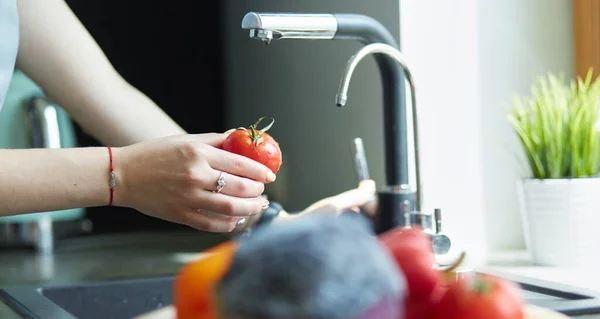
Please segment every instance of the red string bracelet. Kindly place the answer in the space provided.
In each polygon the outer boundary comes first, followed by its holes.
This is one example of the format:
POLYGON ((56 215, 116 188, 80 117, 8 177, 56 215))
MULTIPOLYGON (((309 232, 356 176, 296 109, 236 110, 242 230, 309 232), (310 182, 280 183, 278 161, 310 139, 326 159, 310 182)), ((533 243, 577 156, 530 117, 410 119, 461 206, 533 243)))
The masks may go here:
POLYGON ((113 160, 112 150, 110 146, 107 146, 108 150, 110 163, 109 173, 110 177, 109 181, 110 193, 110 200, 108 206, 112 206, 114 195, 114 188, 116 184, 116 177, 114 173, 114 169, 113 160))

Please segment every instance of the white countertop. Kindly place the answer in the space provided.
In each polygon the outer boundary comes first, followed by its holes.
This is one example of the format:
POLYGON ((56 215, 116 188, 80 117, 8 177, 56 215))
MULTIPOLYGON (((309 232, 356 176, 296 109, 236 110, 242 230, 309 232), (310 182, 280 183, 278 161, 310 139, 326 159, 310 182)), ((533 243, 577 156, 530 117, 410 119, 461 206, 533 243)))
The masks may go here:
POLYGON ((600 266, 594 265, 584 268, 548 267, 550 266, 535 266, 530 255, 527 251, 521 250, 514 250, 512 251, 506 251, 490 253, 488 257, 488 262, 484 268, 528 277, 583 288, 600 292, 600 266))

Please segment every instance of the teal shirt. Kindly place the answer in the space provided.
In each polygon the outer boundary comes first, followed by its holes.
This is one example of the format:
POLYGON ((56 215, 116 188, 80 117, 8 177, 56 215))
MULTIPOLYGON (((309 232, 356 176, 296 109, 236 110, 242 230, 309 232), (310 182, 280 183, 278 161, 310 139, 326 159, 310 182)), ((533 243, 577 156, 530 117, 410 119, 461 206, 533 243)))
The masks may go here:
POLYGON ((9 85, 14 71, 19 42, 19 24, 16 0, 0 0, 0 110, 4 103, 9 85))

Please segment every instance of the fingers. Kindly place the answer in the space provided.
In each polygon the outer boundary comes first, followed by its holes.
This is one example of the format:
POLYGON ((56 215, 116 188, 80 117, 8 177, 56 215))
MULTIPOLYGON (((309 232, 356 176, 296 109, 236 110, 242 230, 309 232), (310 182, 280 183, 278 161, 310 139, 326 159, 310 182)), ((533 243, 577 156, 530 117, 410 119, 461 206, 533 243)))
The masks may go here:
POLYGON ((344 192, 329 198, 330 203, 339 210, 347 209, 355 207, 361 206, 371 201, 375 194, 376 190, 375 182, 371 180, 365 180, 360 183, 358 188, 344 192))
POLYGON ((208 152, 208 158, 207 159, 209 163, 214 169, 226 172, 235 175, 248 178, 257 181, 265 183, 271 183, 277 178, 270 169, 256 161, 243 156, 216 148, 214 148, 212 152, 208 152))
MULTIPOLYGON (((234 175, 224 173, 223 177, 225 185, 222 189, 220 193, 223 194, 243 198, 255 198, 260 196, 264 190, 264 184, 250 179, 244 178, 234 175)), ((210 169, 207 178, 200 179, 198 182, 198 186, 209 191, 217 191, 218 181, 221 175, 221 171, 210 169)))
POLYGON ((194 134, 190 134, 189 137, 192 137, 194 141, 207 144, 212 146, 215 147, 220 147, 224 141, 231 133, 235 131, 235 129, 231 129, 223 133, 212 133, 194 134))
POLYGON ((202 133, 204 134, 199 134, 189 135, 189 136, 193 141, 210 145, 214 147, 218 147, 222 144, 229 134, 217 133, 202 133))
POLYGON ((194 136, 194 141, 210 146, 203 152, 206 157, 206 159, 213 168, 231 174, 247 178, 264 183, 270 183, 276 180, 276 176, 272 171, 264 165, 258 162, 243 156, 220 149, 223 142, 235 129, 231 129, 222 134, 214 133, 200 134, 194 136))
POLYGON ((214 133, 192 134, 188 135, 191 137, 196 141, 210 145, 214 147, 220 147, 227 137, 237 129, 233 128, 228 130, 223 133, 214 133))
POLYGON ((367 194, 370 196, 375 195, 376 191, 376 184, 374 180, 364 180, 360 182, 358 188, 361 192, 362 193, 367 194))
POLYGON ((378 203, 376 198, 373 198, 373 199, 365 204, 360 206, 359 211, 371 217, 375 217, 377 213, 378 209, 378 203))
POLYGON ((200 210, 195 210, 185 214, 183 222, 187 225, 196 229, 209 232, 221 233, 226 232, 231 232, 237 228, 243 226, 247 219, 243 217, 237 217, 221 216, 200 210))
POLYGON ((269 204, 267 200, 261 197, 251 198, 242 198, 226 195, 222 193, 215 193, 203 190, 196 195, 193 203, 194 207, 200 208, 205 211, 227 216, 234 216, 245 217, 255 215, 261 212, 267 208, 269 204))
POLYGON ((371 180, 363 180, 359 185, 359 189, 363 190, 365 194, 370 194, 366 202, 358 205, 364 213, 369 216, 374 217, 377 211, 378 205, 377 206, 376 188, 375 182, 371 180))
POLYGON ((332 213, 337 214, 343 211, 355 209, 372 201, 376 191, 376 186, 374 181, 370 180, 364 180, 359 184, 358 188, 347 191, 331 197, 325 198, 313 204, 303 211, 304 213, 321 212, 332 213))
POLYGON ((226 131, 222 134, 226 135, 224 136, 227 137, 237 129, 233 128, 231 129, 230 129, 226 131))

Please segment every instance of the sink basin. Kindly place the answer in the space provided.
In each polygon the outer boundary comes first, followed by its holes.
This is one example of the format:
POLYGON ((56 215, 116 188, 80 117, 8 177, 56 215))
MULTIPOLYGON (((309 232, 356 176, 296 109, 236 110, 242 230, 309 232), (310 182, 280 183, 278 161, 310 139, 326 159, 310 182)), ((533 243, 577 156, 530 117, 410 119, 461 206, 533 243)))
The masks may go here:
MULTIPOLYGON (((129 319, 172 303, 172 285, 174 276, 87 283, 72 285, 41 287, 31 286, 25 286, 0 289, 0 298, 19 314, 25 318, 46 319, 73 319, 77 318, 96 319, 129 319)), ((528 303, 552 309, 570 316, 593 314, 600 314, 600 295, 595 292, 586 291, 563 285, 520 277, 502 274, 502 276, 519 283, 523 290, 524 295, 528 303)))
POLYGON ((136 316, 162 307, 172 303, 172 285, 174 277, 155 277, 150 278, 87 283, 73 285, 42 287, 13 287, 0 290, 0 298, 18 313, 26 318, 55 319, 73 319, 77 318, 96 319, 130 319, 136 316))
POLYGON ((557 283, 496 271, 484 271, 487 273, 505 278, 519 284, 523 292, 523 295, 528 303, 553 310, 569 316, 578 316, 595 315, 600 314, 600 292, 585 289, 557 283))

